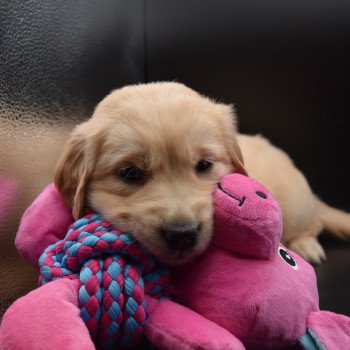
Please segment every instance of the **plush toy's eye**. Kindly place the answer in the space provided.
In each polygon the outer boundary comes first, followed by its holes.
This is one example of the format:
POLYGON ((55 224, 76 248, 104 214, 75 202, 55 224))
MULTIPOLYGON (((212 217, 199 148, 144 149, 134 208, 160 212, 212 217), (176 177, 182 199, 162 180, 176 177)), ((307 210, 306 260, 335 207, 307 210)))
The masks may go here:
POLYGON ((266 197, 268 196, 264 193, 260 191, 256 191, 258 192, 255 192, 258 196, 264 199, 268 198, 266 197))
POLYGON ((291 267, 296 270, 298 270, 298 266, 295 261, 287 251, 287 250, 282 247, 279 247, 278 252, 280 257, 291 267))
POLYGON ((141 184, 145 182, 146 178, 146 174, 143 170, 136 166, 125 166, 127 167, 120 168, 116 173, 119 178, 123 181, 130 184, 141 184))
POLYGON ((213 165, 214 164, 210 162, 205 160, 201 160, 196 164, 195 171, 196 169, 196 173, 202 173, 210 169, 213 165))

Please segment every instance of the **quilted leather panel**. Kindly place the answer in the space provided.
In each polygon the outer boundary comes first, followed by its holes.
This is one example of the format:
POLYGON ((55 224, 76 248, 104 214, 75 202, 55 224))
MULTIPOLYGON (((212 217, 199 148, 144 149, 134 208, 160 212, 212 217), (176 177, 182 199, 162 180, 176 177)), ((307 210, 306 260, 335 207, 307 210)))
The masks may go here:
POLYGON ((18 187, 8 206, 1 206, 0 235, 0 308, 4 309, 9 302, 36 285, 36 272, 31 270, 19 257, 14 246, 14 237, 22 212, 47 183, 52 182, 52 170, 68 134, 75 124, 89 116, 97 102, 111 90, 123 85, 144 81, 144 2, 140 0, 130 2, 115 0, 105 0, 101 1, 87 0, 66 1, 62 0, 15 0, 1 2, 0 9, 0 202, 6 197, 10 189, 4 185, 9 178, 15 181, 18 187))
POLYGON ((349 84, 350 78, 350 2, 341 0, 286 0, 282 1, 266 0, 237 1, 225 0, 219 2, 211 0, 203 1, 199 0, 170 2, 153 0, 148 0, 147 12, 148 54, 148 75, 151 80, 178 80, 209 96, 217 98, 221 101, 236 104, 241 132, 251 134, 262 133, 278 146, 287 151, 307 176, 315 192, 328 202, 344 209, 350 210, 348 175, 350 168, 346 160, 350 144, 349 132, 350 124, 349 84), (347 185, 347 191, 339 191, 339 183, 347 185), (334 176, 329 176, 330 169, 334 176))

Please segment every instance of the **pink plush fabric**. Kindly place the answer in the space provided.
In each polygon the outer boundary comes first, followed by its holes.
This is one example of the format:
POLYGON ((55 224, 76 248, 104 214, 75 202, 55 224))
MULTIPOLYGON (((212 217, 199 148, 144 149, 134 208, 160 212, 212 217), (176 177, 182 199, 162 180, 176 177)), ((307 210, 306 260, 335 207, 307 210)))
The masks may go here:
POLYGON ((273 260, 260 260, 249 261, 245 258, 241 259, 232 257, 227 251, 212 247, 204 258, 199 260, 189 268, 177 268, 175 283, 178 287, 177 300, 197 312, 226 329, 239 338, 249 348, 259 349, 278 348, 285 349, 296 344, 298 340, 306 331, 306 318, 310 312, 318 310, 318 302, 315 277, 311 267, 295 255, 291 253, 299 266, 299 272, 293 269, 278 256, 273 260))
POLYGON ((214 193, 214 244, 228 250, 232 253, 256 259, 259 258, 270 258, 275 256, 282 234, 282 219, 281 210, 277 202, 267 190, 259 183, 245 176, 234 174, 223 178, 214 193))
POLYGON ((315 274, 311 265, 292 252, 288 252, 297 264, 297 269, 290 266, 278 253, 282 227, 280 209, 272 195, 261 185, 241 175, 235 174, 224 178, 214 194, 215 209, 215 219, 214 238, 207 252, 189 266, 174 269, 175 284, 178 288, 177 300, 236 335, 247 347, 258 349, 285 349, 296 344, 301 336, 306 332, 306 320, 310 312, 318 310, 318 297, 315 274))
POLYGON ((78 290, 78 281, 66 280, 57 280, 35 290, 15 302, 4 315, 0 330, 0 348, 3 350, 36 350, 59 349, 82 350, 90 350, 95 349, 94 345, 91 340, 87 329, 80 315, 77 296, 78 290))
POLYGON ((63 201, 54 185, 50 183, 44 190, 27 209, 24 213, 22 217, 16 238, 15 243, 18 250, 23 257, 35 267, 38 268, 38 259, 46 247, 65 237, 69 226, 74 220, 72 216, 71 210, 63 201))
MULTIPOLYGON (((96 349, 90 338, 88 331, 80 315, 77 296, 79 285, 78 280, 64 280, 60 279, 49 283, 33 291, 24 297, 17 300, 5 314, 0 330, 0 346, 2 350, 39 350, 56 349, 85 350, 96 349)), ((194 312, 168 300, 161 301, 148 297, 147 301, 149 317, 145 332, 146 336, 161 349, 167 350, 180 349, 185 350, 198 349, 219 350, 223 349, 232 350, 243 350, 244 346, 237 338, 222 328, 194 312)))
MULTIPOLYGON (((146 336, 161 349, 241 349, 245 346, 250 349, 285 349, 315 340, 313 349, 344 349, 344 344, 350 344, 350 319, 344 316, 319 311, 315 274, 312 267, 298 256, 279 245, 282 230, 280 209, 271 194, 260 184, 241 175, 233 174, 224 177, 214 194, 215 214, 215 226, 213 240, 207 252, 186 266, 173 268, 173 280, 177 291, 176 297, 185 307, 170 301, 155 301, 148 298, 149 319, 145 329, 146 336), (303 343, 298 342, 301 337, 307 340, 303 343)), ((72 334, 76 335, 79 343, 91 347, 90 339, 78 314, 76 289, 71 281, 54 281, 20 299, 7 311, 0 329, 0 337, 4 349, 40 349, 45 340, 54 339, 53 344, 61 348, 62 341, 44 325, 53 324, 58 319, 56 331, 69 344, 76 344, 72 334)), ((36 259, 47 245, 64 236, 63 228, 73 221, 69 209, 64 204, 53 186, 46 189, 24 216, 16 242, 23 256, 36 265, 36 259)))
POLYGON ((322 311, 318 312, 312 312, 308 317, 307 322, 307 326, 320 342, 324 345, 326 349, 350 349, 350 318, 345 316, 326 311, 322 311))
POLYGON ((167 350, 181 349, 182 350, 200 349, 217 350, 240 350, 245 348, 241 342, 233 335, 219 326, 196 313, 176 303, 166 300, 158 302, 157 300, 148 297, 147 302, 149 317, 145 329, 145 334, 148 339, 160 349, 167 350))

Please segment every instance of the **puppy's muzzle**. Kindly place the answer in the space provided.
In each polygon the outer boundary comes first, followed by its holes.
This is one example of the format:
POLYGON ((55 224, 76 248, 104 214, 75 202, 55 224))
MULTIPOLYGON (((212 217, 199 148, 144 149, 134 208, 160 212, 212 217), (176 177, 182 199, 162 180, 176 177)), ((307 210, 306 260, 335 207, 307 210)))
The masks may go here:
POLYGON ((187 251, 191 249, 196 245, 200 229, 200 225, 188 222, 170 222, 162 228, 161 233, 167 244, 170 250, 182 253, 182 252, 187 251))

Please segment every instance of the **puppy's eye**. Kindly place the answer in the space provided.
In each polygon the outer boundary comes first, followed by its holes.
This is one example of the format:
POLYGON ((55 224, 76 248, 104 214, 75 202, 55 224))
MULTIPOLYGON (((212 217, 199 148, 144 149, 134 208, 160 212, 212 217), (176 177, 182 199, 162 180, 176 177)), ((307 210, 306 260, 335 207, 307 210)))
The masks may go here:
POLYGON ((202 173, 208 171, 211 167, 212 169, 213 163, 210 162, 205 160, 201 160, 196 164, 195 171, 196 169, 196 173, 202 173))
POLYGON ((135 166, 131 166, 127 167, 123 167, 117 171, 117 176, 123 181, 127 183, 134 184, 141 184, 145 182, 146 178, 146 173, 141 169, 135 166))

